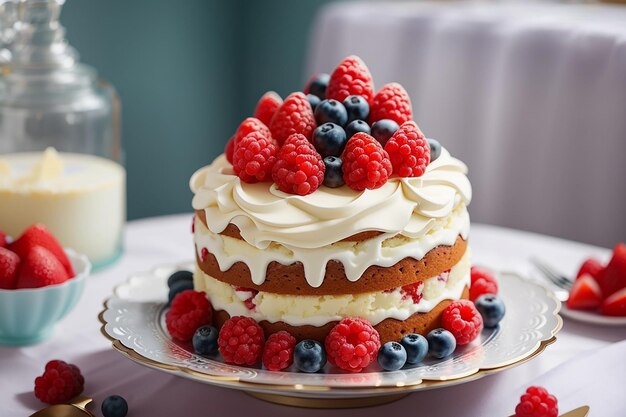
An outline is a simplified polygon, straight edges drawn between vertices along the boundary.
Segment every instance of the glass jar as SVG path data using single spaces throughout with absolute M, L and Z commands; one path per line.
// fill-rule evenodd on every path
M 120 103 L 114 88 L 106 82 L 98 80 L 95 69 L 78 62 L 78 53 L 65 41 L 65 30 L 59 23 L 60 9 L 65 0 L 28 0 L 17 3 L 5 3 L 1 22 L 10 26 L 1 29 L 8 47 L 0 57 L 5 57 L 1 70 L 0 85 L 0 154 L 27 151 L 40 151 L 52 146 L 61 152 L 85 153 L 105 157 L 122 163 L 122 152 L 120 140 Z M 12 19 L 16 20 L 11 28 L 10 23 Z
M 78 62 L 78 53 L 65 41 L 65 31 L 58 21 L 64 0 L 20 0 L 0 4 L 0 39 L 4 47 L 0 52 L 0 230 L 15 238 L 33 223 L 44 223 L 61 243 L 87 255 L 96 267 L 108 265 L 120 255 L 126 212 L 126 172 L 121 164 L 123 157 L 120 139 L 120 102 L 112 85 L 98 79 L 95 69 Z

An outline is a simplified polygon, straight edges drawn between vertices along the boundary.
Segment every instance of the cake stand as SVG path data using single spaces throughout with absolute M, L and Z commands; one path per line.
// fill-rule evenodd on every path
M 453 355 L 443 360 L 428 359 L 421 364 L 391 372 L 383 372 L 375 363 L 358 374 L 340 373 L 329 365 L 321 373 L 276 372 L 263 369 L 224 364 L 219 357 L 205 357 L 195 354 L 189 344 L 181 344 L 173 341 L 166 330 L 165 321 L 167 294 L 167 278 L 173 271 L 181 269 L 193 270 L 193 263 L 164 266 L 132 275 L 126 282 L 115 289 L 113 296 L 107 300 L 99 316 L 102 334 L 112 342 L 113 348 L 135 362 L 151 368 L 208 384 L 244 391 L 262 400 L 292 406 L 326 408 L 348 408 L 377 405 L 393 401 L 418 390 L 441 388 L 472 381 L 502 371 L 530 360 L 544 351 L 546 347 L 555 341 L 557 332 L 561 329 L 560 302 L 546 289 L 514 273 L 502 272 L 498 274 L 500 293 L 507 307 L 507 315 L 496 329 L 485 329 L 477 340 L 466 346 L 457 348 Z

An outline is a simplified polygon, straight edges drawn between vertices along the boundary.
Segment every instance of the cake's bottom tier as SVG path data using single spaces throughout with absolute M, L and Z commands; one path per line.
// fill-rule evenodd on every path
M 389 341 L 399 341 L 405 334 L 416 333 L 425 335 L 432 330 L 441 327 L 441 316 L 443 311 L 453 300 L 446 299 L 441 301 L 430 311 L 426 313 L 415 313 L 405 320 L 399 320 L 391 318 L 386 319 L 374 326 L 380 336 L 381 343 L 385 343 Z M 313 339 L 323 343 L 326 337 L 333 327 L 338 322 L 330 322 L 322 326 L 303 325 L 297 326 L 290 325 L 281 321 L 272 323 L 262 319 L 259 323 L 263 329 L 266 337 L 281 330 L 286 330 L 298 340 L 309 339 Z M 224 310 L 216 310 L 214 314 L 215 325 L 219 328 L 232 316 Z M 460 299 L 469 299 L 469 287 L 464 285 Z
M 468 297 L 471 263 L 468 249 L 460 260 L 449 270 L 423 281 L 390 290 L 358 294 L 309 296 L 277 294 L 239 287 L 220 281 L 210 276 L 197 267 L 194 277 L 194 286 L 196 290 L 205 292 L 211 302 L 216 313 L 216 321 L 219 326 L 231 316 L 249 316 L 259 322 L 268 335 L 281 330 L 287 330 L 299 339 L 311 338 L 322 341 L 335 323 L 345 317 L 356 316 L 369 320 L 377 329 L 383 341 L 398 340 L 406 333 L 418 333 L 425 334 L 431 330 L 440 326 L 440 314 L 451 301 Z

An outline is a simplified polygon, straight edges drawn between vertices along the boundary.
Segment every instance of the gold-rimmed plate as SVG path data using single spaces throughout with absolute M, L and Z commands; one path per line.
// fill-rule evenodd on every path
M 512 273 L 499 273 L 500 293 L 507 305 L 507 315 L 497 329 L 484 330 L 480 337 L 469 345 L 456 350 L 452 356 L 444 360 L 427 360 L 419 365 L 392 372 L 382 372 L 375 363 L 359 374 L 340 373 L 328 365 L 322 373 L 274 372 L 259 368 L 242 367 L 223 363 L 219 358 L 208 358 L 194 354 L 189 346 L 176 343 L 169 336 L 164 324 L 167 294 L 167 277 L 174 271 L 180 269 L 192 269 L 192 264 L 162 266 L 146 272 L 132 275 L 127 282 L 117 287 L 112 297 L 106 301 L 105 306 L 99 317 L 102 324 L 102 333 L 113 342 L 113 347 L 134 361 L 152 368 L 213 385 L 244 390 L 262 399 L 292 405 L 321 406 L 330 404 L 334 407 L 364 405 L 390 401 L 417 390 L 440 388 L 474 380 L 522 363 L 541 353 L 555 338 L 563 323 L 559 315 L 560 303 L 549 291 Z

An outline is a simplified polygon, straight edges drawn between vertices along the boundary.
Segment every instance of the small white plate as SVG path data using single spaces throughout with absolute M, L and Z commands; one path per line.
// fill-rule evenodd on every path
M 581 322 L 606 326 L 626 326 L 626 317 L 605 316 L 596 311 L 578 310 L 569 309 L 564 302 L 561 309 L 561 315 L 570 319 Z

